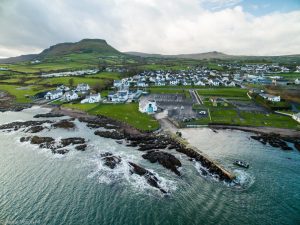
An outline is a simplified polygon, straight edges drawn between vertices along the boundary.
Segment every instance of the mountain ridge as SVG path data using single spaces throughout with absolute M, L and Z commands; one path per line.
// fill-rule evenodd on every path
M 103 39 L 83 39 L 77 42 L 68 42 L 60 43 L 51 46 L 47 48 L 38 54 L 31 54 L 1 59 L 0 58 L 0 63 L 6 64 L 13 63 L 17 63 L 35 60 L 46 60 L 48 59 L 66 56 L 73 54 L 83 54 L 81 53 L 91 54 L 95 57 L 96 56 L 114 56 L 118 55 L 131 56 L 146 58 L 171 58 L 201 60 L 219 59 L 220 60 L 246 60 L 267 59 L 271 59 L 283 57 L 291 59 L 296 58 L 299 60 L 300 54 L 289 55 L 273 56 L 257 56 L 235 55 L 231 55 L 216 51 L 206 52 L 202 53 L 182 54 L 173 55 L 155 54 L 139 52 L 121 52 L 116 49 L 110 45 Z

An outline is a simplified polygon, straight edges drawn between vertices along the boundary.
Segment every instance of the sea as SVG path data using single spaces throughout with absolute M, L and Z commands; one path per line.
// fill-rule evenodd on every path
M 69 153 L 62 155 L 52 154 L 50 150 L 42 149 L 28 143 L 20 143 L 19 138 L 30 135 L 22 131 L 0 132 L 0 224 L 61 224 L 80 225 L 89 224 L 112 225 L 200 225 L 204 224 L 237 225 L 257 224 L 262 225 L 300 224 L 300 152 L 295 149 L 291 151 L 285 151 L 262 144 L 250 138 L 251 133 L 239 131 L 222 130 L 215 132 L 207 128 L 187 129 L 180 130 L 185 138 L 201 151 L 235 173 L 238 185 L 221 182 L 214 177 L 202 175 L 200 164 L 173 150 L 168 151 L 173 154 L 181 161 L 182 165 L 180 171 L 182 175 L 178 176 L 169 170 L 156 163 L 151 163 L 142 158 L 143 153 L 134 148 L 119 144 L 112 140 L 93 135 L 94 130 L 87 128 L 85 124 L 75 120 L 76 129 L 71 131 L 60 129 L 43 130 L 38 136 L 50 136 L 58 139 L 68 137 L 83 137 L 87 139 L 88 147 L 84 152 L 71 149 Z M 128 161 L 136 163 L 153 172 L 159 180 L 160 184 L 169 193 L 165 195 L 158 190 L 148 185 L 144 178 L 130 173 Z M 0 124 L 16 121 L 34 120 L 33 115 L 40 113 L 47 113 L 48 109 L 35 107 L 19 112 L 8 112 L 0 113 Z M 113 170 L 104 165 L 100 155 L 106 152 L 110 152 L 122 158 L 121 163 Z M 250 165 L 249 169 L 238 168 L 232 162 L 237 159 L 247 161 Z

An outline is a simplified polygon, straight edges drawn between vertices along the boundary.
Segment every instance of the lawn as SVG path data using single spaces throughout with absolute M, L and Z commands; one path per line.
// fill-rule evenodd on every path
M 121 74 L 116 72 L 102 72 L 100 73 L 91 75 L 87 75 L 87 77 L 95 78 L 106 79 L 110 79 L 117 80 L 121 78 Z
M 208 89 L 204 88 L 206 89 L 198 89 L 198 94 L 204 96 L 213 96 L 217 97 L 234 98 L 248 98 L 247 95 L 247 89 L 235 88 L 212 88 Z
M 300 124 L 298 123 L 290 117 L 273 113 L 267 114 L 251 112 L 241 112 L 239 113 L 235 110 L 229 109 L 211 108 L 210 113 L 212 120 L 211 122 L 208 118 L 201 118 L 186 124 L 207 124 L 211 123 L 218 124 L 237 125 L 244 126 L 261 126 L 270 127 L 283 128 L 296 129 L 300 129 Z
M 72 78 L 73 78 L 75 86 L 81 83 L 86 83 L 90 85 L 91 86 L 93 86 L 98 83 L 102 85 L 104 84 L 104 80 L 95 78 L 82 77 L 78 77 L 74 76 L 74 77 L 61 77 L 47 78 L 43 79 L 38 83 L 41 84 L 49 84 L 54 85 L 63 84 L 67 86 L 69 86 L 69 80 Z
M 77 109 L 88 112 L 89 114 L 96 115 L 101 115 L 118 120 L 119 121 L 126 123 L 140 130 L 145 131 L 152 131 L 158 129 L 159 125 L 158 121 L 149 115 L 138 112 L 138 104 L 133 103 L 131 104 L 98 104 L 100 105 L 94 104 L 67 104 L 63 106 L 67 107 Z
M 71 103 L 67 103 L 69 104 L 64 104 L 63 107 L 74 109 L 83 111 L 87 112 L 99 105 L 98 103 L 88 104 L 83 104 L 77 103 L 75 104 Z
M 183 94 L 187 97 L 185 98 L 191 98 L 189 91 L 190 90 L 185 89 L 175 88 L 171 89 L 173 88 L 157 87 L 152 87 L 147 90 L 150 91 L 151 94 Z
M 16 102 L 21 103 L 27 103 L 31 102 L 30 96 L 31 97 L 40 92 L 44 91 L 45 90 L 41 87 L 37 86 L 27 86 L 23 87 L 14 85 L 0 85 L 0 90 L 2 90 L 6 91 L 10 94 L 16 97 Z M 27 97 L 28 96 L 30 97 Z
M 274 127 L 283 128 L 288 128 L 293 129 L 300 128 L 300 124 L 291 118 L 292 117 L 271 113 L 272 114 L 252 113 L 246 112 L 242 112 L 240 113 L 242 120 L 240 121 L 240 125 L 262 126 Z

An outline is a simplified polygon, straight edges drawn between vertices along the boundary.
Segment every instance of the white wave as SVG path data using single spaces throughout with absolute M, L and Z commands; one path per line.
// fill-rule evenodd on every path
M 142 176 L 137 175 L 130 172 L 131 167 L 128 163 L 137 157 L 131 155 L 126 157 L 126 152 L 123 152 L 123 154 L 115 154 L 115 156 L 121 157 L 121 162 L 113 169 L 111 169 L 104 164 L 105 163 L 101 158 L 100 153 L 93 156 L 89 161 L 96 166 L 87 176 L 90 180 L 91 178 L 95 179 L 96 178 L 100 184 L 105 184 L 109 185 L 122 182 L 122 185 L 128 185 L 139 192 L 149 193 L 147 191 L 151 190 L 151 193 L 161 192 L 158 189 L 153 187 L 148 184 L 146 179 Z M 148 170 L 152 173 L 157 177 L 159 186 L 168 192 L 172 192 L 176 190 L 176 186 L 175 182 L 160 176 L 155 172 L 146 168 Z M 105 151 L 101 152 L 104 153 Z

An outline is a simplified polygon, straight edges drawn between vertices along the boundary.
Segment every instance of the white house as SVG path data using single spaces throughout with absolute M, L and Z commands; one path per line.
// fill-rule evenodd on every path
M 171 85 L 175 85 L 173 86 L 178 85 L 178 83 L 179 83 L 177 79 L 173 79 L 169 81 L 170 86 Z
M 83 104 L 86 103 L 96 103 L 100 102 L 101 98 L 101 97 L 100 93 L 96 94 L 92 94 L 88 96 L 80 102 Z
M 294 83 L 298 85 L 300 84 L 300 79 L 298 78 L 297 78 Z
M 121 87 L 122 85 L 122 81 L 120 80 L 114 80 L 114 82 L 113 86 L 117 88 Z
M 46 93 L 45 98 L 45 99 L 50 100 L 54 100 L 59 98 L 63 96 L 63 92 L 60 90 L 53 90 L 55 91 L 50 91 Z
M 281 100 L 280 96 L 276 96 L 268 94 L 260 94 L 260 96 L 269 101 L 274 102 L 280 102 Z
M 300 123 L 300 113 L 296 113 L 298 114 L 294 114 L 292 117 L 293 119 Z
M 229 81 L 225 83 L 225 86 L 234 87 L 236 86 L 235 82 L 233 81 Z
M 194 85 L 199 86 L 205 86 L 205 83 L 200 80 L 199 80 L 195 82 Z
M 156 80 L 155 85 L 156 86 L 165 86 L 166 85 L 165 81 L 160 80 Z
M 79 96 L 78 95 L 75 91 L 68 91 L 70 92 L 66 92 L 64 95 L 64 100 L 67 101 L 72 101 L 78 99 Z
M 118 98 L 118 102 L 126 102 L 127 101 L 129 97 L 129 93 L 128 90 L 121 90 L 123 91 L 119 91 L 117 92 Z
M 139 103 L 139 111 L 143 113 L 146 113 L 151 114 L 156 112 L 157 111 L 157 107 L 156 102 L 155 100 L 149 100 L 145 98 L 143 98 Z
M 220 85 L 220 81 L 216 79 L 212 79 L 214 80 L 210 79 L 209 82 L 210 85 L 215 86 L 219 86 Z
M 56 90 L 67 91 L 71 90 L 70 89 L 69 87 L 63 85 L 59 85 L 61 86 L 58 86 Z
M 147 87 L 148 85 L 146 82 L 142 81 L 138 81 L 137 83 L 137 87 Z
M 80 92 L 84 92 L 90 90 L 90 86 L 88 84 L 82 83 L 83 84 L 78 84 L 76 90 L 76 91 Z

